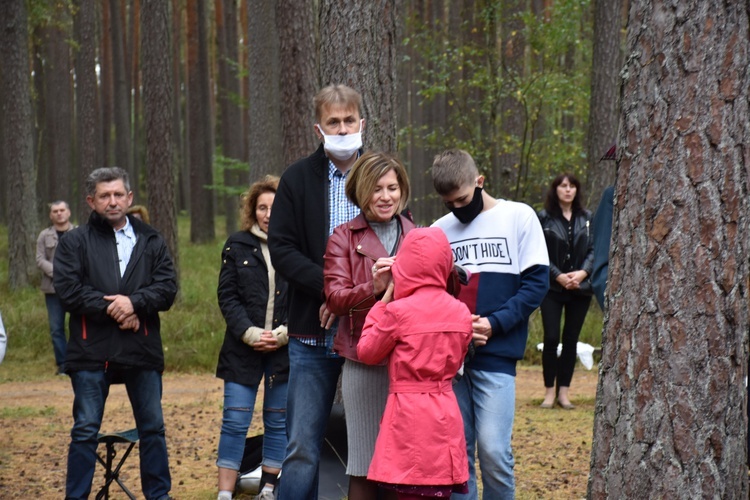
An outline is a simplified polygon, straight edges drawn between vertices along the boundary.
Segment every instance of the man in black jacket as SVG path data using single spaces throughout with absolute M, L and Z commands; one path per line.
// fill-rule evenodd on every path
M 133 198 L 126 172 L 118 167 L 97 169 L 90 174 L 86 182 L 87 202 L 93 211 L 87 223 L 68 233 L 59 243 L 54 262 L 54 286 L 64 307 L 70 314 L 70 333 L 65 362 L 66 372 L 70 375 L 74 393 L 73 415 L 74 421 L 68 455 L 66 499 L 88 498 L 96 462 L 97 437 L 111 382 L 124 382 L 130 399 L 140 439 L 139 449 L 142 490 L 147 500 L 168 498 L 171 486 L 161 401 L 164 360 L 160 332 L 159 312 L 170 309 L 177 291 L 176 278 L 171 257 L 163 239 L 152 227 L 126 214 Z
M 332 339 L 336 329 L 335 319 L 325 306 L 323 294 L 323 259 L 328 238 L 334 228 L 359 214 L 359 209 L 345 196 L 344 187 L 349 170 L 358 158 L 362 146 L 361 133 L 365 123 L 360 114 L 361 98 L 359 93 L 343 85 L 332 85 L 322 89 L 313 99 L 316 115 L 315 132 L 323 143 L 311 156 L 299 160 L 287 168 L 280 181 L 270 222 L 268 243 L 273 266 L 289 283 L 290 297 L 288 326 L 290 371 L 288 390 L 287 421 L 288 447 L 279 486 L 279 500 L 318 499 L 318 469 L 323 438 L 331 409 L 343 360 L 332 352 Z

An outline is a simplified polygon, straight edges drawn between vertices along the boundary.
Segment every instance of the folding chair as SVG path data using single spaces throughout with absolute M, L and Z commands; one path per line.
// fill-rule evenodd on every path
M 118 477 L 121 469 L 133 448 L 138 441 L 139 437 L 137 429 L 131 429 L 129 430 L 106 434 L 98 433 L 98 442 L 106 444 L 106 457 L 104 460 L 98 452 L 97 459 L 105 469 L 105 483 L 96 495 L 96 500 L 105 499 L 109 499 L 109 488 L 112 482 L 115 481 L 131 500 L 136 500 L 136 498 Z M 124 443 L 128 444 L 127 448 L 114 469 L 112 468 L 114 460 L 117 454 L 115 447 L 115 443 Z

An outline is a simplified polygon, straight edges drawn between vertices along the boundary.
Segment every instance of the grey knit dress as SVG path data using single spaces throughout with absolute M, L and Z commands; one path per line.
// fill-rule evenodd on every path
M 389 380 L 387 366 L 372 366 L 346 359 L 343 367 L 342 378 L 342 391 L 347 427 L 348 451 L 347 476 L 366 476 L 373 456 L 381 418 L 384 411 L 389 389 Z M 383 223 L 369 222 L 370 226 L 391 255 L 395 254 L 396 247 L 401 231 L 398 221 L 395 217 L 391 221 Z

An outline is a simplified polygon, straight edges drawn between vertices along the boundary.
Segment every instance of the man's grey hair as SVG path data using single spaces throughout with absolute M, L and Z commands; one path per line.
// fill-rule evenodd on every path
M 87 178 L 85 187 L 87 195 L 93 197 L 96 192 L 96 185 L 103 182 L 111 182 L 117 180 L 122 180 L 127 192 L 130 192 L 129 176 L 125 170 L 119 167 L 102 167 L 91 172 Z

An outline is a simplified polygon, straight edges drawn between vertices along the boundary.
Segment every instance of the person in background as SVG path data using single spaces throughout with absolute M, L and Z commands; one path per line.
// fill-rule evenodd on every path
M 545 394 L 541 408 L 554 408 L 557 384 L 557 403 L 564 409 L 575 409 L 570 400 L 569 389 L 576 361 L 578 339 L 591 301 L 592 291 L 589 278 L 592 271 L 594 254 L 590 212 L 583 207 L 583 195 L 579 181 L 572 173 L 562 173 L 555 177 L 546 195 L 544 207 L 538 214 L 544 232 L 550 263 L 550 288 L 540 307 L 544 332 L 544 345 L 542 357 Z M 559 360 L 557 350 L 560 339 L 560 328 L 564 310 L 565 322 L 562 331 L 562 350 Z
M 287 422 L 288 447 L 278 490 L 279 500 L 317 500 L 320 456 L 323 440 L 334 398 L 343 360 L 332 351 L 333 339 L 337 329 L 336 319 L 325 303 L 323 293 L 323 259 L 328 238 L 335 228 L 359 215 L 360 209 L 345 197 L 345 184 L 351 168 L 361 153 L 362 143 L 361 134 L 366 122 L 361 117 L 361 95 L 345 85 L 331 85 L 320 90 L 313 100 L 316 120 L 313 129 L 322 142 L 315 152 L 289 166 L 282 175 L 274 204 L 274 216 L 270 221 L 268 243 L 274 269 L 288 281 L 290 289 L 288 331 L 290 368 L 288 391 Z
M 608 272 L 608 262 L 613 216 L 613 206 L 614 186 L 609 186 L 603 191 L 601 199 L 594 216 L 593 225 L 593 239 L 594 253 L 592 275 L 591 280 L 594 293 L 600 307 L 604 312 L 604 295 L 606 288 Z
M 1 312 L 0 315 L 0 362 L 1 364 L 5 356 L 6 350 L 7 340 L 7 336 L 3 322 Z
M 469 471 L 469 494 L 454 494 L 452 498 L 476 499 L 478 495 L 475 467 L 475 449 L 478 453 L 485 498 L 494 500 L 513 499 L 515 494 L 514 463 L 511 444 L 515 405 L 515 385 L 516 363 L 524 355 L 528 333 L 528 318 L 544 299 L 549 285 L 549 263 L 542 230 L 534 210 L 527 205 L 491 197 L 483 188 L 485 178 L 480 175 L 472 157 L 465 151 L 454 149 L 436 155 L 432 168 L 433 185 L 450 212 L 433 224 L 444 231 L 452 247 L 456 263 L 470 271 L 469 284 L 461 288 L 459 297 L 472 311 L 475 353 L 465 364 L 463 376 L 459 379 L 454 388 L 462 414 L 466 439 Z
M 42 272 L 41 289 L 45 296 L 50 332 L 58 375 L 64 375 L 64 366 L 66 345 L 67 341 L 65 327 L 65 312 L 53 284 L 54 255 L 60 238 L 75 227 L 70 221 L 71 213 L 67 202 L 60 200 L 50 203 L 49 215 L 52 225 L 41 231 L 37 239 L 36 258 L 36 265 Z
M 391 268 L 404 237 L 415 225 L 400 213 L 407 204 L 410 190 L 408 175 L 403 165 L 397 158 L 381 153 L 366 153 L 359 158 L 350 171 L 346 185 L 346 194 L 349 200 L 361 209 L 362 213 L 350 221 L 338 226 L 328 240 L 324 261 L 324 291 L 327 307 L 334 314 L 342 318 L 334 342 L 335 352 L 345 358 L 342 379 L 342 393 L 347 425 L 349 498 L 360 500 L 378 498 L 378 485 L 366 479 L 388 393 L 388 373 L 385 365 L 369 366 L 361 363 L 357 355 L 357 346 L 367 312 L 384 293 L 391 278 Z
M 134 205 L 129 208 L 127 213 L 141 220 L 147 224 L 150 224 L 150 218 L 148 209 L 143 205 Z
M 388 399 L 367 478 L 397 492 L 400 499 L 448 498 L 454 492 L 467 493 L 468 475 L 465 436 L 455 430 L 463 427 L 462 417 L 452 386 L 452 380 L 461 366 L 472 338 L 472 317 L 467 306 L 445 290 L 453 269 L 453 254 L 445 235 L 439 228 L 422 228 L 411 231 L 405 238 L 397 259 L 391 266 L 393 279 L 379 302 L 374 305 L 367 316 L 357 351 L 361 361 L 374 364 L 387 361 L 390 383 Z
M 221 268 L 217 293 L 219 305 L 227 326 L 217 368 L 217 377 L 224 380 L 224 394 L 223 417 L 218 450 L 218 500 L 228 500 L 232 498 L 243 456 L 247 434 L 252 418 L 260 381 L 264 378 L 263 420 L 264 428 L 262 470 L 258 500 L 274 500 L 274 491 L 284 458 L 287 444 L 285 420 L 289 368 L 287 326 L 287 283 L 273 270 L 267 244 L 267 232 L 279 179 L 273 176 L 267 176 L 261 180 L 252 184 L 243 199 L 241 214 L 242 230 L 230 236 L 223 247 Z
M 159 312 L 170 309 L 177 292 L 176 275 L 171 256 L 163 239 L 154 228 L 125 213 L 133 201 L 127 171 L 117 167 L 95 169 L 89 175 L 85 184 L 86 200 L 92 211 L 87 223 L 73 230 L 60 239 L 55 256 L 53 283 L 63 305 L 70 314 L 70 338 L 66 350 L 65 368 L 71 379 L 74 394 L 73 413 L 74 422 L 68 454 L 66 489 L 66 499 L 86 499 L 90 493 L 96 462 L 97 436 L 100 426 L 111 383 L 124 382 L 131 405 L 139 437 L 140 473 L 143 494 L 147 499 L 168 500 L 171 483 L 161 401 L 164 358 L 161 337 Z

